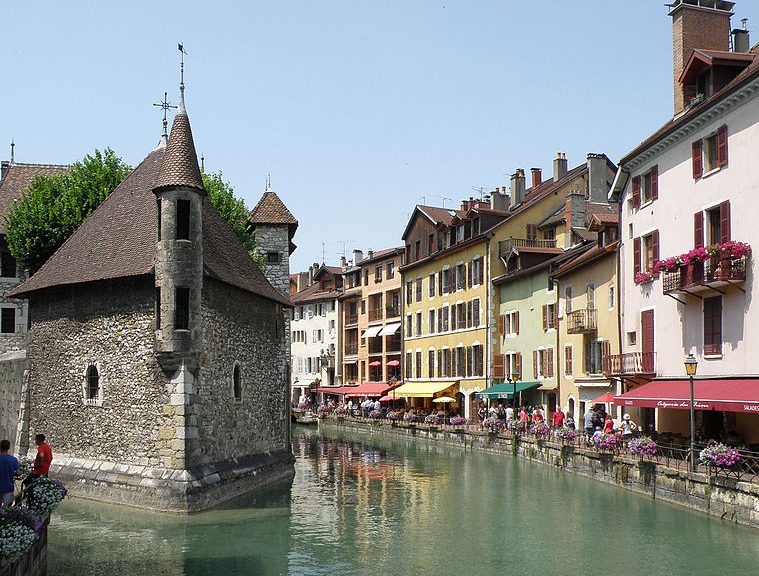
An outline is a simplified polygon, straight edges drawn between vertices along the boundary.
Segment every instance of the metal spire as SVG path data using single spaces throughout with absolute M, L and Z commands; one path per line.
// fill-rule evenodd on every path
M 201 171 L 204 172 L 204 155 L 201 155 Z
M 184 65 L 183 58 L 187 53 L 184 49 L 182 44 L 178 42 L 178 49 L 181 55 L 180 72 L 180 98 L 178 110 L 178 114 L 186 114 L 184 99 L 184 90 L 185 86 L 184 84 L 183 75 Z
M 15 143 L 13 139 L 12 138 L 11 145 L 11 149 L 10 164 L 14 164 L 15 162 Z
M 178 106 L 171 105 L 167 98 L 167 92 L 165 92 L 164 98 L 161 102 L 152 104 L 162 109 L 164 113 L 163 114 L 163 130 L 160 142 L 158 147 L 161 148 L 165 147 L 168 143 L 168 133 L 167 128 L 168 124 L 167 119 L 167 114 L 168 110 L 174 108 L 175 110 Z
M 273 190 L 271 184 L 271 176 L 269 172 L 267 179 L 266 188 L 266 192 L 269 192 Z

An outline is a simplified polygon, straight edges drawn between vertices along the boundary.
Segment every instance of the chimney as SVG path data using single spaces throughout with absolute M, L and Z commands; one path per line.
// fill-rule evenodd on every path
M 355 266 L 359 264 L 363 259 L 363 252 L 360 250 L 353 250 L 353 265 Z
M 733 48 L 735 53 L 748 53 L 750 49 L 749 32 L 747 28 L 747 18 L 743 18 L 741 21 L 742 28 L 732 30 L 733 40 Z
M 673 42 L 674 114 L 678 115 L 685 110 L 695 95 L 695 87 L 686 87 L 678 81 L 694 49 L 727 51 L 729 47 L 731 11 L 735 3 L 730 1 L 718 0 L 675 0 L 668 6 L 672 9 L 669 14 L 672 18 Z
M 9 168 L 11 162 L 3 160 L 0 164 L 0 180 L 4 179 L 5 178 Z
M 347 261 L 345 256 L 341 256 L 340 259 L 340 266 L 343 271 L 347 268 Z
M 510 182 L 510 205 L 512 209 L 520 204 L 524 201 L 525 193 L 525 179 L 524 170 L 519 167 L 511 177 Z
M 572 228 L 586 228 L 586 205 L 584 193 L 578 190 L 574 190 L 567 193 L 565 200 L 565 248 L 570 248 L 572 245 Z
M 597 203 L 608 203 L 607 163 L 606 158 L 603 154 L 594 154 L 592 153 L 587 155 L 588 179 L 588 197 L 590 202 Z
M 367 252 L 367 259 L 371 259 L 373 257 L 374 251 L 370 249 Z
M 534 188 L 538 186 L 542 183 L 542 172 L 540 168 L 531 168 L 532 186 Z
M 490 206 L 493 211 L 506 212 L 508 209 L 508 196 L 502 193 L 497 186 L 491 196 Z
M 465 212 L 468 211 L 469 207 L 469 202 L 466 200 L 462 200 L 461 202 L 461 206 L 460 210 Z
M 554 184 L 563 178 L 567 173 L 567 162 L 565 154 L 561 152 L 557 152 L 557 156 L 553 163 L 553 180 Z
M 308 287 L 309 283 L 309 272 L 301 272 L 297 274 L 296 281 L 296 286 L 298 293 Z

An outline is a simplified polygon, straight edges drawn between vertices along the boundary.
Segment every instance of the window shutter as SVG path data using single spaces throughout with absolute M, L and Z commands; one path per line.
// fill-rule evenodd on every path
M 611 349 L 609 340 L 606 340 L 601 342 L 601 355 L 602 365 L 604 365 L 606 361 L 606 359 L 610 354 Z
M 723 243 L 729 241 L 731 237 L 730 222 L 730 204 L 728 200 L 720 204 L 720 242 Z
M 703 173 L 702 141 L 700 139 L 693 142 L 692 145 L 692 174 L 694 179 L 700 179 Z
M 518 334 L 519 332 L 519 311 L 515 311 L 513 315 L 513 324 L 514 328 L 513 329 L 514 333 Z
M 727 165 L 728 161 L 727 125 L 723 125 L 718 129 L 717 138 L 717 160 L 720 167 Z
M 658 165 L 654 165 L 651 170 L 651 199 L 654 200 L 658 199 Z
M 557 303 L 553 305 L 553 328 L 558 329 L 558 301 Z
M 495 354 L 493 360 L 493 379 L 504 379 L 505 369 L 504 370 L 505 360 L 505 356 L 502 354 Z
M 638 274 L 641 270 L 641 237 L 635 237 L 633 243 L 634 269 L 634 276 Z
M 545 332 L 547 329 L 547 305 L 543 305 L 542 308 L 542 328 Z
M 517 352 L 515 356 L 515 366 L 514 370 L 516 378 L 522 380 L 522 357 L 521 352 Z
M 704 246 L 704 233 L 703 229 L 704 225 L 704 216 L 702 211 L 699 211 L 694 214 L 694 248 L 700 248 Z
M 565 375 L 572 375 L 572 347 L 568 345 L 565 349 Z
M 637 176 L 632 179 L 632 192 L 633 208 L 636 209 L 640 207 L 641 177 Z
M 471 288 L 472 286 L 473 262 L 469 262 L 466 266 L 467 274 L 467 284 L 468 288 Z
M 472 367 L 473 369 L 472 362 L 472 348 L 467 346 L 466 351 L 466 356 L 467 360 L 466 373 L 465 371 L 466 376 L 471 376 L 473 372 Z
M 551 379 L 554 375 L 554 367 L 553 348 L 546 349 L 547 369 L 547 376 Z
M 653 262 L 652 260 L 651 266 L 659 261 L 659 230 L 654 230 L 651 235 L 652 251 L 652 256 Z
M 505 315 L 499 315 L 498 322 L 498 334 L 502 336 L 505 334 Z
M 443 295 L 443 279 L 444 271 L 441 271 L 438 275 L 438 293 L 439 295 Z
M 533 350 L 533 372 L 534 378 L 537 378 L 538 374 L 538 354 L 537 350 Z

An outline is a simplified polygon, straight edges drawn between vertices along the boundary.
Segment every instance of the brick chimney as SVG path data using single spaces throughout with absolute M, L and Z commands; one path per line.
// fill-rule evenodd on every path
M 570 248 L 572 245 L 572 228 L 585 228 L 586 224 L 586 202 L 584 193 L 579 190 L 572 190 L 566 194 L 565 201 L 565 248 Z
M 565 153 L 557 152 L 557 156 L 553 163 L 553 180 L 554 184 L 563 178 L 567 173 L 568 169 L 568 165 Z
M 510 183 L 510 205 L 512 209 L 521 204 L 525 198 L 525 174 L 523 169 L 518 168 L 515 173 L 511 176 Z
M 540 168 L 531 168 L 531 173 L 532 181 L 531 186 L 534 188 L 538 186 L 542 183 L 542 172 Z
M 695 88 L 691 87 L 687 89 L 678 81 L 694 49 L 716 50 L 727 51 L 729 47 L 731 11 L 735 3 L 730 1 L 716 0 L 674 0 L 670 6 L 671 10 L 669 14 L 672 18 L 673 40 L 674 114 L 678 115 L 686 109 L 695 95 Z

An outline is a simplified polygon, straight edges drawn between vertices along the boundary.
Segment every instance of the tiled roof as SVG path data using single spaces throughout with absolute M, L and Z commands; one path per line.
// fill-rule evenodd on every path
M 250 214 L 249 220 L 251 223 L 268 224 L 278 224 L 299 225 L 297 220 L 274 191 L 267 190 L 257 204 Z
M 5 217 L 9 214 L 14 202 L 26 191 L 34 178 L 38 176 L 51 176 L 68 171 L 70 167 L 63 165 L 33 164 L 18 164 L 14 163 L 8 165 L 6 175 L 0 182 L 0 234 L 6 234 L 6 226 Z
M 198 164 L 192 133 L 188 116 L 180 112 L 175 117 L 159 173 L 154 185 L 154 190 L 166 187 L 183 186 L 205 191 Z
M 316 283 L 296 293 L 291 295 L 291 302 L 296 305 L 304 303 L 337 298 L 339 294 L 338 290 L 321 291 L 320 284 Z
M 560 277 L 583 266 L 591 263 L 598 259 L 610 254 L 614 255 L 620 242 L 615 242 L 604 247 L 598 247 L 598 244 L 589 243 L 585 246 L 583 251 L 579 255 L 560 265 L 554 273 L 554 277 Z
M 389 256 L 398 255 L 404 252 L 404 247 L 396 247 L 394 248 L 384 249 L 373 252 L 371 258 L 367 257 L 359 262 L 359 266 L 373 262 L 377 260 L 385 258 Z
M 756 57 L 759 50 L 759 45 L 755 45 L 748 54 L 752 59 L 751 63 L 745 68 L 732 80 L 721 89 L 710 97 L 693 106 L 681 115 L 670 120 L 663 125 L 645 140 L 620 160 L 620 165 L 625 164 L 663 138 L 706 110 L 712 107 L 725 98 L 732 92 L 743 84 L 749 82 L 759 74 L 759 58 Z
M 149 274 L 154 267 L 157 232 L 157 205 L 153 191 L 166 149 L 158 149 L 149 154 L 141 163 L 32 277 L 12 291 L 12 296 L 25 296 L 34 291 L 57 286 L 80 284 L 117 278 Z M 288 305 L 290 301 L 274 289 L 253 261 L 228 225 L 205 197 L 203 207 L 203 259 L 205 272 L 208 276 L 263 297 Z

